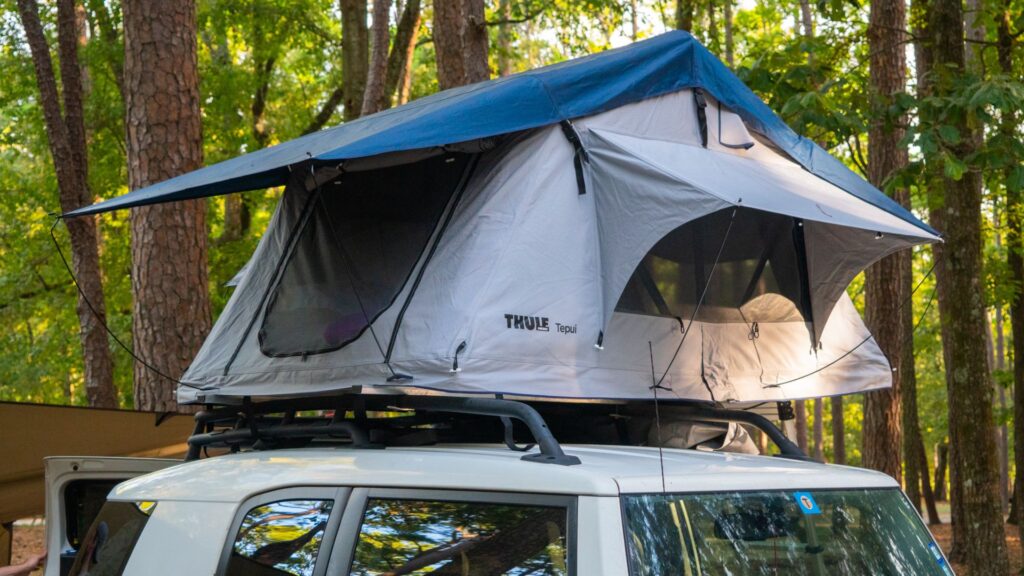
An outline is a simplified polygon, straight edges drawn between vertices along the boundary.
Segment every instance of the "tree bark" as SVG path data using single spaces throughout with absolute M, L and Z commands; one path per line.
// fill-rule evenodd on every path
M 813 445 L 813 457 L 819 461 L 824 461 L 823 444 L 823 407 L 824 401 L 820 398 L 816 398 L 814 402 Z
M 390 18 L 391 0 L 373 0 L 373 22 L 370 32 L 371 42 L 369 70 L 360 115 L 363 116 L 372 114 L 385 108 L 384 99 L 391 97 L 385 92 L 390 38 Z
M 694 0 L 676 0 L 675 23 L 676 29 L 693 32 L 693 21 L 695 10 L 695 4 Z
M 709 50 L 717 56 L 721 55 L 719 47 L 717 21 L 715 7 L 715 0 L 706 0 L 707 25 L 707 39 L 706 43 Z
M 463 52 L 462 33 L 462 0 L 436 0 L 434 4 L 433 41 L 435 49 L 438 83 L 441 90 L 459 86 L 467 83 L 467 77 Z
M 904 272 L 910 260 L 908 250 L 884 258 L 867 270 L 865 282 L 866 321 L 880 347 L 894 369 L 892 389 L 870 392 L 865 395 L 862 451 L 864 466 L 883 472 L 901 481 L 901 425 L 900 397 L 904 370 L 913 370 L 912 363 L 905 365 L 908 358 L 903 349 L 908 336 L 902 309 L 911 289 L 905 285 L 910 278 Z M 889 107 L 893 96 L 905 89 L 906 64 L 902 30 L 906 27 L 906 8 L 903 0 L 879 0 L 871 4 L 868 31 L 871 91 L 875 112 L 868 133 L 868 175 L 871 183 L 883 190 L 892 175 L 906 166 L 908 159 L 907 150 L 899 144 L 904 134 L 905 118 L 888 118 L 884 111 Z M 894 200 L 909 208 L 909 194 L 901 188 L 893 193 Z
M 726 62 L 731 69 L 735 67 L 733 27 L 733 0 L 724 0 L 723 7 L 723 20 L 725 47 L 725 56 Z
M 434 40 L 439 86 L 442 90 L 489 79 L 490 75 L 488 59 L 488 38 L 484 4 L 483 0 L 437 0 L 434 5 Z
M 936 467 L 934 487 L 935 500 L 940 502 L 948 500 L 947 483 L 947 477 L 949 457 L 949 448 L 948 443 L 940 443 L 936 449 Z
M 49 145 L 57 178 L 61 209 L 66 212 L 90 203 L 92 199 L 88 186 L 86 138 L 84 116 L 82 75 L 78 57 L 78 31 L 74 0 L 58 0 L 58 37 L 61 77 L 63 84 L 64 113 L 62 117 L 57 84 L 48 44 L 43 31 L 36 0 L 18 0 L 18 9 L 32 56 Z M 94 217 L 80 217 L 66 221 L 71 241 L 72 267 L 80 287 L 76 310 L 79 322 L 79 336 L 83 351 L 86 397 L 90 406 L 112 408 L 118 405 L 117 394 L 113 384 L 113 365 L 105 330 L 106 312 L 99 258 L 97 225 Z
M 843 402 L 842 396 L 835 396 L 831 398 L 831 415 L 832 421 L 831 425 L 833 442 L 833 463 L 841 465 L 845 465 L 847 462 L 845 439 L 845 428 Z
M 808 429 L 808 425 L 805 400 L 798 400 L 794 402 L 795 414 L 796 441 L 799 447 L 804 454 L 809 454 Z
M 1013 362 L 1013 407 L 1014 457 L 1016 472 L 1014 480 L 1014 510 L 1017 514 L 1014 518 L 1022 535 L 1024 535 L 1024 508 L 1019 501 L 1024 491 L 1024 412 L 1024 201 L 1022 191 L 1013 178 L 1013 165 L 1007 165 L 1003 175 L 1006 197 L 1007 231 L 1007 261 L 1011 282 L 1016 288 L 1011 299 L 1009 312 L 1012 336 Z M 1011 32 L 1011 25 L 1014 15 L 1011 0 L 1005 0 L 997 17 L 997 57 L 1001 72 L 1008 75 L 1013 75 L 1012 57 L 1015 40 Z M 1016 115 L 1004 111 L 999 128 L 1003 137 L 1013 138 L 1016 130 Z
M 348 121 L 358 118 L 361 113 L 369 69 L 369 31 L 367 25 L 367 7 L 366 0 L 338 0 L 342 18 L 342 61 L 343 69 L 342 100 L 344 121 Z M 330 108 L 329 118 L 334 108 Z M 326 120 L 320 123 L 321 128 Z
M 998 460 L 996 452 L 992 403 L 993 388 L 985 342 L 987 327 L 984 302 L 981 217 L 982 185 L 980 172 L 971 169 L 958 180 L 944 175 L 941 180 L 941 194 L 932 207 L 944 224 L 946 243 L 939 252 L 942 264 L 937 270 L 937 281 L 940 287 L 939 302 L 945 352 L 950 434 L 952 453 L 953 527 L 955 558 L 962 559 L 968 573 L 1002 576 L 1009 572 L 998 486 Z M 929 90 L 933 96 L 943 98 L 953 96 L 966 70 L 962 3 L 936 0 L 929 6 L 925 37 L 931 48 Z M 976 151 L 977 143 L 973 136 L 975 124 L 962 108 L 951 106 L 943 110 L 941 122 L 957 129 L 963 138 L 956 144 L 947 144 L 947 152 L 964 161 Z M 926 106 L 922 121 L 927 126 L 940 122 Z
M 132 251 L 133 339 L 135 352 L 166 376 L 161 376 L 140 363 L 135 365 L 135 405 L 139 410 L 176 411 L 175 382 L 190 363 L 210 329 L 211 321 L 207 263 L 206 201 L 192 200 L 131 209 Z M 124 3 L 126 110 L 129 187 L 137 190 L 202 166 L 202 141 L 197 58 L 196 11 L 194 0 L 129 0 Z
M 397 93 L 398 104 L 403 104 L 408 98 L 407 82 L 410 76 L 415 49 L 421 21 L 421 7 L 420 0 L 407 0 L 397 27 L 394 41 L 388 61 L 388 65 L 385 92 L 387 96 L 384 101 L 385 107 L 390 107 L 391 99 Z M 403 99 L 402 91 L 407 92 Z
M 512 25 L 510 21 L 512 16 L 512 5 L 511 0 L 499 0 L 499 13 L 502 21 L 499 25 L 497 41 L 498 45 L 498 49 L 497 60 L 498 68 L 497 72 L 499 76 L 506 76 L 512 74 Z
M 463 46 L 465 62 L 466 83 L 473 83 L 485 81 L 490 79 L 490 69 L 488 55 L 488 35 L 484 0 L 463 0 L 464 19 L 463 38 Z

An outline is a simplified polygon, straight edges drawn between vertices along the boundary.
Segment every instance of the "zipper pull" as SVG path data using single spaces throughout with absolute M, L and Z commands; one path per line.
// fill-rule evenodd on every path
M 461 371 L 458 364 L 458 355 L 466 349 L 467 345 L 467 341 L 462 341 L 457 348 L 455 352 L 452 367 L 450 370 L 450 373 L 457 373 Z

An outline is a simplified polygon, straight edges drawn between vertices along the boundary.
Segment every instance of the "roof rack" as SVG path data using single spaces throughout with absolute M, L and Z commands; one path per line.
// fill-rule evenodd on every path
M 498 398 L 387 394 L 347 394 L 338 396 L 309 397 L 255 402 L 245 398 L 241 405 L 213 407 L 195 414 L 196 426 L 189 440 L 186 460 L 197 460 L 207 449 L 256 450 L 304 446 L 315 443 L 339 443 L 356 448 L 381 449 L 390 446 L 418 446 L 442 443 L 503 443 L 512 450 L 528 452 L 536 445 L 540 451 L 523 455 L 522 460 L 569 466 L 581 463 L 579 459 L 564 452 L 555 435 L 564 442 L 613 445 L 646 445 L 647 431 L 654 421 L 650 402 L 600 402 L 514 401 Z M 768 419 L 758 413 L 690 402 L 662 402 L 662 419 L 668 416 L 694 422 L 737 423 L 759 429 L 779 448 L 778 458 L 812 461 Z M 521 447 L 516 441 L 531 443 Z
M 723 423 L 735 422 L 752 426 L 764 433 L 780 450 L 778 457 L 804 461 L 816 461 L 807 455 L 778 428 L 772 422 L 762 415 L 755 412 L 744 410 L 715 408 L 703 405 L 683 405 L 675 408 L 676 413 L 690 417 L 696 421 Z
M 565 454 L 540 414 L 526 403 L 499 399 L 428 396 L 382 396 L 370 395 L 285 400 L 256 403 L 246 400 L 241 407 L 224 407 L 197 413 L 195 429 L 188 440 L 187 461 L 198 459 L 204 449 L 214 447 L 236 451 L 244 447 L 263 449 L 273 447 L 299 445 L 315 439 L 342 439 L 356 448 L 383 448 L 384 444 L 373 441 L 372 437 L 389 438 L 387 432 L 397 430 L 420 431 L 419 437 L 435 438 L 424 425 L 440 423 L 437 419 L 422 418 L 416 415 L 387 418 L 369 418 L 368 411 L 405 411 L 498 417 L 503 423 L 505 443 L 512 449 L 523 451 L 531 449 L 532 445 L 522 448 L 515 446 L 512 419 L 518 420 L 526 426 L 541 451 L 524 455 L 521 460 L 567 466 L 581 464 L 579 458 Z M 331 417 L 302 417 L 298 412 L 325 409 L 334 411 Z M 351 419 L 345 419 L 350 410 L 355 416 Z

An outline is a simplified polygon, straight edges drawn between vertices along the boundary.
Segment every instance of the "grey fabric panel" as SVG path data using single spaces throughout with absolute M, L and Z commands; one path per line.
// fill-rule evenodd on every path
M 235 355 L 249 331 L 255 328 L 254 324 L 261 311 L 262 299 L 273 280 L 278 266 L 286 252 L 288 243 L 297 228 L 308 197 L 301 183 L 302 177 L 294 174 L 292 179 L 286 188 L 265 232 L 229 300 L 190 366 L 182 377 L 183 382 L 204 385 L 208 379 L 223 371 Z M 244 356 L 249 352 L 243 349 L 238 352 Z
M 626 152 L 598 137 L 589 137 L 587 141 L 591 186 L 594 196 L 598 233 L 603 299 L 602 324 L 606 325 L 624 289 L 638 264 L 653 246 L 673 230 L 688 222 L 729 206 L 723 200 L 671 177 L 645 164 Z
M 807 264 L 813 295 L 813 312 L 815 319 L 828 319 L 836 302 L 857 275 L 872 264 L 886 256 L 901 249 L 908 249 L 920 243 L 920 239 L 889 234 L 881 235 L 870 230 L 839 226 L 831 226 L 816 222 L 806 221 L 805 226 Z

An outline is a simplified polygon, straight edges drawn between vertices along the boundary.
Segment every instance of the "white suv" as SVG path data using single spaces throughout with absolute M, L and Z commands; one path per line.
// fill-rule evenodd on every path
M 239 410 L 201 413 L 191 456 L 214 447 L 238 452 L 183 463 L 124 482 L 115 487 L 87 533 L 78 542 L 72 575 L 402 575 L 709 575 L 944 575 L 953 573 L 912 506 L 891 477 L 866 470 L 801 461 L 787 442 L 757 416 L 702 408 L 662 406 L 658 421 L 636 408 L 601 405 L 561 406 L 548 421 L 571 436 L 585 429 L 595 437 L 615 428 L 623 440 L 682 419 L 703 422 L 737 419 L 763 428 L 791 458 L 625 445 L 559 445 L 536 410 L 520 403 L 500 400 L 388 400 L 388 409 L 416 409 L 399 418 L 379 418 L 362 406 L 339 406 L 335 414 L 303 416 L 303 407 L 259 415 L 249 404 Z M 499 444 L 434 443 L 467 436 L 498 434 Z M 526 430 L 541 446 L 539 450 L 514 443 Z M 484 416 L 498 424 L 488 429 Z M 512 418 L 527 426 L 514 428 Z

